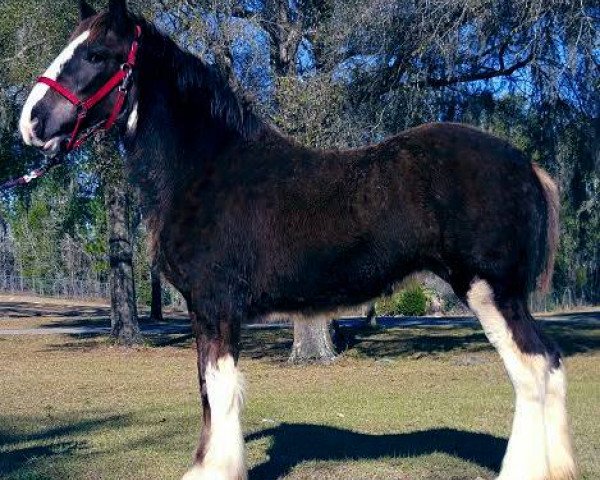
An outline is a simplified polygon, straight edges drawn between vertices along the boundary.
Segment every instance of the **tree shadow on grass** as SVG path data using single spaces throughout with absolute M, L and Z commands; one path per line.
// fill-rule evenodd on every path
M 557 343 L 561 351 L 564 355 L 569 356 L 576 354 L 589 353 L 600 350 L 600 321 L 593 322 L 589 321 L 587 322 L 566 321 L 562 322 L 547 322 L 542 324 L 542 330 L 547 337 Z
M 245 439 L 249 442 L 272 436 L 274 441 L 268 452 L 268 461 L 251 469 L 249 480 L 267 480 L 276 479 L 286 475 L 296 466 L 306 461 L 328 461 L 373 460 L 386 457 L 412 457 L 441 452 L 471 462 L 495 472 L 499 470 L 500 465 L 508 441 L 485 433 L 464 431 L 446 428 L 428 430 L 399 434 L 370 435 L 332 427 L 307 424 L 285 424 L 251 434 Z
M 468 326 L 461 324 L 455 326 L 450 323 L 439 326 L 430 325 L 398 327 L 387 330 L 367 328 L 340 329 L 342 340 L 337 342 L 339 351 L 353 351 L 359 355 L 373 358 L 390 357 L 404 357 L 418 355 L 440 355 L 446 353 L 476 353 L 493 349 L 478 324 Z M 588 353 L 600 350 L 600 316 L 597 312 L 573 315 L 560 315 L 566 319 L 559 321 L 539 321 L 538 325 L 549 339 L 557 343 L 564 355 L 569 356 L 577 354 Z
M 289 328 L 280 328 L 276 329 L 242 330 L 242 338 L 241 342 L 242 346 L 242 358 L 261 359 L 267 359 L 279 363 L 287 360 L 290 354 L 293 342 L 293 331 Z
M 454 325 L 450 319 L 439 325 L 430 325 L 431 319 L 425 319 L 423 325 L 414 324 L 387 329 L 364 327 L 340 328 L 336 333 L 336 344 L 338 351 L 373 358 L 389 357 L 394 358 L 421 356 L 435 356 L 458 353 L 478 353 L 484 351 L 494 351 L 480 327 L 474 320 L 470 326 L 464 322 Z M 559 316 L 565 318 L 560 321 L 540 321 L 539 325 L 549 338 L 557 343 L 566 356 L 589 353 L 600 350 L 600 314 L 595 312 Z M 293 340 L 293 331 L 289 328 L 275 328 L 271 329 L 242 329 L 242 358 L 267 359 L 278 363 L 287 360 Z M 174 330 L 170 331 L 166 328 L 161 332 L 145 330 L 145 336 L 148 346 L 163 347 L 188 348 L 192 347 L 193 337 L 185 320 L 175 318 L 162 323 L 167 327 L 173 326 Z M 68 348 L 79 349 L 87 347 L 80 341 L 87 338 L 91 347 L 103 344 L 93 340 L 105 337 L 105 333 L 69 334 L 74 342 L 56 345 L 51 345 L 53 349 Z M 85 325 L 85 319 L 50 325 L 52 327 Z
M 371 335 L 362 336 L 351 346 L 360 355 L 374 358 L 389 357 L 407 357 L 417 355 L 438 355 L 451 352 L 465 352 L 474 353 L 484 350 L 491 349 L 484 334 L 472 332 L 442 334 L 432 327 L 429 331 L 420 333 L 400 331 L 401 335 L 394 335 L 391 331 L 387 338 L 377 338 L 381 335 Z
M 111 315 L 108 307 L 79 306 L 73 307 L 66 307 L 59 305 L 29 302 L 0 301 L 0 315 L 5 318 L 14 319 L 33 317 L 54 317 L 58 318 L 87 317 L 99 317 Z
M 19 432 L 19 427 L 15 426 L 23 422 L 13 417 L 0 416 L 0 478 L 32 465 L 40 461 L 46 461 L 52 457 L 59 456 L 87 449 L 87 440 L 73 440 L 72 436 L 79 436 L 90 433 L 98 429 L 121 425 L 127 420 L 125 416 L 114 415 L 100 418 L 68 423 L 54 427 L 42 429 L 33 433 Z
M 141 328 L 151 331 L 166 332 L 165 334 L 182 333 L 186 333 L 192 329 L 188 319 L 183 317 L 170 317 L 160 321 L 150 321 L 148 316 L 143 316 L 139 315 L 138 321 Z M 67 318 L 56 321 L 57 316 L 53 316 L 54 320 L 51 322 L 40 325 L 45 328 L 100 327 L 110 328 L 111 322 L 110 316 L 85 316 L 83 315 L 76 318 Z

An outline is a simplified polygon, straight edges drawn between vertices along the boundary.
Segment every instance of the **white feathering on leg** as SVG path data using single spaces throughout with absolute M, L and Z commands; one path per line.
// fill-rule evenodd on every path
M 566 382 L 563 362 L 561 361 L 558 368 L 551 370 L 548 376 L 546 401 L 545 406 L 546 440 L 551 480 L 573 480 L 577 477 L 576 467 L 572 450 L 566 406 Z
M 207 392 L 210 408 L 210 430 L 206 452 L 201 464 L 196 465 L 185 474 L 182 480 L 246 480 L 247 476 L 243 435 L 241 429 L 240 416 L 243 405 L 243 379 L 230 354 L 219 359 L 216 365 L 209 363 L 205 372 Z

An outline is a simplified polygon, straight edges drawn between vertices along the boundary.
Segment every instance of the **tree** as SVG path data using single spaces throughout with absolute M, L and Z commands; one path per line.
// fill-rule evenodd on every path
M 138 322 L 134 277 L 133 272 L 133 255 L 131 237 L 128 223 L 129 207 L 129 195 L 124 185 L 111 183 L 105 187 L 106 205 L 108 216 L 108 230 L 111 300 L 111 336 L 120 343 L 127 345 L 141 343 L 141 334 Z
M 311 317 L 298 317 L 294 319 L 294 340 L 290 356 L 289 361 L 295 363 L 331 363 L 336 357 L 329 330 L 329 320 L 327 316 L 322 315 Z
M 141 343 L 142 337 L 138 322 L 138 318 L 133 263 L 133 248 L 130 213 L 131 207 L 131 193 L 124 174 L 122 158 L 114 147 L 114 143 L 110 138 L 96 142 L 95 154 L 102 160 L 103 165 L 102 169 L 104 185 L 108 227 L 109 263 L 110 270 L 109 274 L 111 295 L 111 336 L 119 343 L 130 346 Z

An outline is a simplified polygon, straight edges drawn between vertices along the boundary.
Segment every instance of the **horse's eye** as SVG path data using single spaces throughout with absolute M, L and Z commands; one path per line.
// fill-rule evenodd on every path
M 105 61 L 105 57 L 102 54 L 94 52 L 90 52 L 87 57 L 87 61 L 91 63 L 96 64 L 101 63 Z

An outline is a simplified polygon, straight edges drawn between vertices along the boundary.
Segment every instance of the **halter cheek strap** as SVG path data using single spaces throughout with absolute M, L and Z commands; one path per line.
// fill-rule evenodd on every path
M 76 123 L 65 150 L 70 151 L 79 147 L 86 141 L 88 137 L 100 129 L 107 131 L 115 124 L 123 108 L 131 82 L 131 75 L 136 63 L 141 27 L 136 24 L 135 31 L 135 37 L 131 45 L 126 62 L 120 68 L 104 85 L 86 100 L 81 100 L 71 91 L 53 79 L 41 76 L 37 82 L 45 84 L 65 98 L 76 107 L 78 111 Z M 108 118 L 96 125 L 80 136 L 79 133 L 89 111 L 111 93 L 118 86 L 116 101 Z

